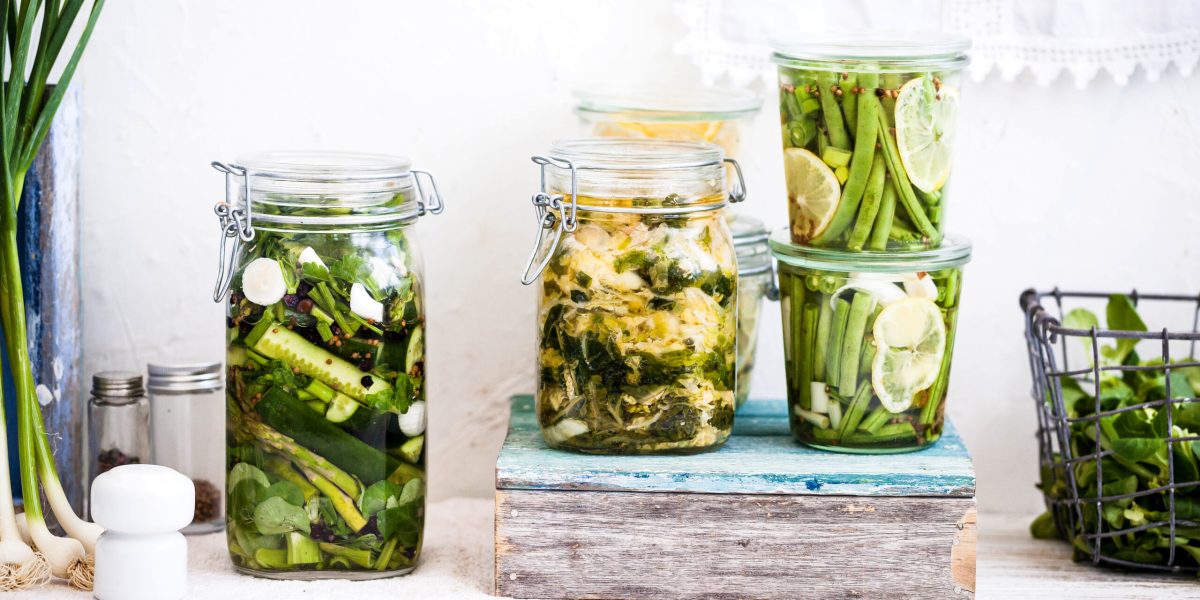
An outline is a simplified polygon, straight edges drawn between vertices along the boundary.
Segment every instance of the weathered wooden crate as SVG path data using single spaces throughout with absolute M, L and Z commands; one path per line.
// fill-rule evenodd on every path
M 751 401 L 738 412 L 733 437 L 718 451 L 690 456 L 594 456 L 550 450 L 540 437 L 530 396 L 514 397 L 508 435 L 497 461 L 495 532 L 496 593 L 519 598 L 700 598 L 967 597 L 974 593 L 976 541 L 975 477 L 969 454 L 951 425 L 936 446 L 923 452 L 888 456 L 858 456 L 814 451 L 792 441 L 783 401 Z

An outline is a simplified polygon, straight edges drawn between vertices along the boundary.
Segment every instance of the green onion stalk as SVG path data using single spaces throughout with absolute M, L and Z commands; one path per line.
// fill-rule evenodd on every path
M 84 589 L 91 589 L 95 543 L 102 529 L 79 518 L 72 509 L 60 483 L 37 398 L 29 348 L 20 261 L 17 243 L 18 227 L 17 216 L 26 176 L 43 142 L 101 12 L 105 0 L 93 0 L 85 11 L 86 0 L 0 0 L 0 65 L 10 66 L 0 85 L 0 187 L 4 202 L 0 210 L 0 317 L 16 394 L 19 458 L 24 507 L 21 523 L 17 520 L 7 468 L 0 476 L 0 590 L 22 589 L 45 583 L 51 574 Z M 70 32 L 77 23 L 82 23 L 80 33 L 55 85 L 49 85 L 49 77 L 63 55 Z M 68 537 L 55 536 L 47 527 L 41 500 L 42 493 Z M 0 464 L 7 463 L 6 416 L 0 403 Z

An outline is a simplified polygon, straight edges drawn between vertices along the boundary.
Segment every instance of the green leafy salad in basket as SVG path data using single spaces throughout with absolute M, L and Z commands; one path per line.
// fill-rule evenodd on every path
M 245 252 L 232 289 L 228 320 L 228 537 L 234 564 L 258 572 L 309 570 L 389 571 L 413 567 L 421 547 L 425 486 L 424 311 L 416 263 L 404 232 L 291 233 L 260 230 Z
M 1090 560 L 1097 548 L 1101 557 L 1143 565 L 1167 566 L 1174 543 L 1174 567 L 1200 569 L 1200 403 L 1192 401 L 1200 387 L 1200 369 L 1190 357 L 1171 362 L 1180 366 L 1164 370 L 1160 340 L 1142 341 L 1142 351 L 1153 351 L 1154 359 L 1139 358 L 1137 338 L 1108 339 L 1097 350 L 1088 336 L 1063 339 L 1064 347 L 1089 366 L 1082 375 L 1058 377 L 1065 416 L 1069 419 L 1069 451 L 1076 462 L 1071 468 L 1080 501 L 1078 514 L 1069 502 L 1073 500 L 1067 469 L 1060 454 L 1054 454 L 1052 465 L 1043 467 L 1040 487 L 1054 508 L 1037 518 L 1030 527 L 1033 535 L 1040 538 L 1065 538 L 1074 545 L 1077 560 Z M 1108 330 L 1144 331 L 1148 330 L 1128 296 L 1114 295 L 1109 298 L 1106 313 Z M 1073 309 L 1063 318 L 1062 327 L 1087 331 L 1101 325 L 1096 315 L 1084 309 Z M 1099 382 L 1093 378 L 1092 355 L 1099 355 Z M 1048 390 L 1045 402 L 1054 402 Z M 1134 368 L 1103 370 L 1118 366 Z

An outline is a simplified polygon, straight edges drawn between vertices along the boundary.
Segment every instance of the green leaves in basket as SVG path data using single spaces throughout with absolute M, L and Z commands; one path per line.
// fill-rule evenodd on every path
M 1096 540 L 1083 539 L 1083 533 L 1130 531 L 1100 539 L 1099 553 L 1104 557 L 1149 565 L 1165 565 L 1170 554 L 1172 503 L 1176 526 L 1174 530 L 1175 565 L 1200 570 L 1200 527 L 1189 524 L 1200 521 L 1200 441 L 1172 441 L 1200 434 L 1200 402 L 1155 403 L 1168 399 L 1192 399 L 1200 385 L 1200 367 L 1171 368 L 1169 375 L 1159 359 L 1142 361 L 1138 356 L 1136 339 L 1117 339 L 1100 347 L 1101 366 L 1125 365 L 1152 368 L 1138 371 L 1102 371 L 1099 384 L 1090 377 L 1062 377 L 1058 382 L 1066 417 L 1081 420 L 1069 424 L 1069 447 L 1074 458 L 1085 458 L 1071 467 L 1079 498 L 1106 498 L 1098 503 L 1084 500 L 1077 511 L 1060 509 L 1057 514 L 1049 511 L 1035 519 L 1030 528 L 1033 537 L 1048 539 L 1059 537 L 1059 525 L 1072 534 L 1077 559 L 1091 559 Z M 1148 330 L 1129 297 L 1114 294 L 1109 300 L 1105 314 L 1107 330 L 1142 331 Z M 1042 491 L 1051 500 L 1066 501 L 1071 499 L 1066 467 L 1056 455 L 1054 464 L 1042 468 Z M 1083 309 L 1072 310 L 1063 318 L 1064 327 L 1086 330 L 1100 326 L 1095 315 Z M 1090 363 L 1091 339 L 1081 338 Z M 1085 419 L 1099 412 L 1119 411 L 1096 419 Z M 1173 498 L 1163 487 L 1176 484 Z M 1197 362 L 1189 357 L 1178 362 Z

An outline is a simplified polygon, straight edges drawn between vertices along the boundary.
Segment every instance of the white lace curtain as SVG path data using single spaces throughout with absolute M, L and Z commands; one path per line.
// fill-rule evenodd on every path
M 700 66 L 706 81 L 726 79 L 735 84 L 745 84 L 770 73 L 768 42 L 815 32 L 849 32 L 865 30 L 939 30 L 967 35 L 973 40 L 971 74 L 976 80 L 995 75 L 1010 81 L 1028 70 L 1039 84 L 1047 85 L 1066 72 L 1081 89 L 1103 71 L 1122 86 L 1140 69 L 1147 81 L 1154 81 L 1173 64 L 1182 75 L 1190 75 L 1200 56 L 1200 1 L 1189 0 L 680 0 L 676 9 L 690 33 L 676 48 Z

